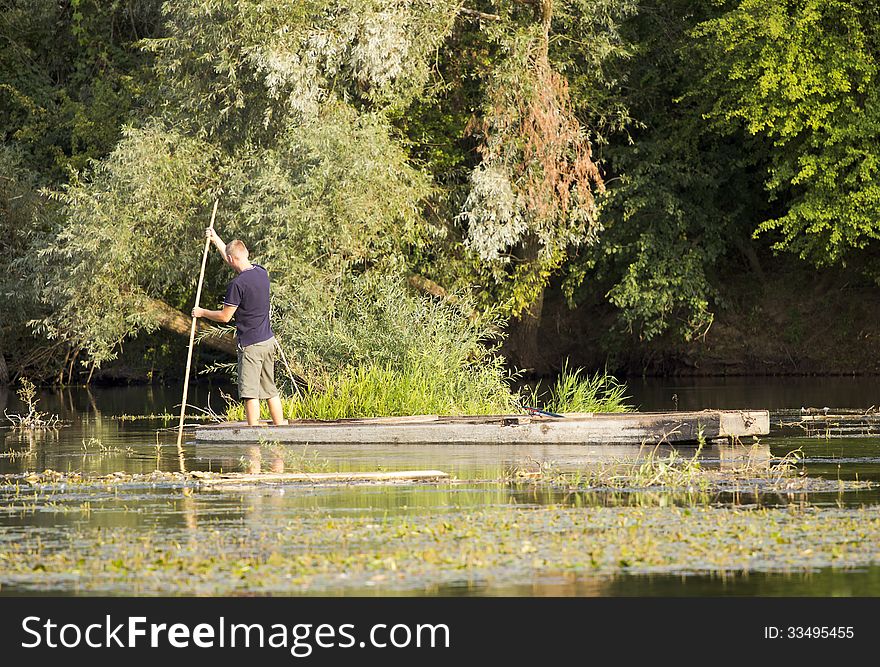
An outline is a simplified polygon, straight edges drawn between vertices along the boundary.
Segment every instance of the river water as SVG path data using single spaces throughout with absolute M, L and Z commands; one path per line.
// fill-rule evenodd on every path
M 575 563 L 555 560 L 559 533 L 525 525 L 532 521 L 587 521 L 611 531 L 634 515 L 645 524 L 684 521 L 667 539 L 660 527 L 658 552 L 688 532 L 693 511 L 731 530 L 753 531 L 752 525 L 727 526 L 747 511 L 776 526 L 773 539 L 783 545 L 791 541 L 786 524 L 794 510 L 811 521 L 847 521 L 880 506 L 878 488 L 766 497 L 758 501 L 748 494 L 686 501 L 662 493 L 580 494 L 504 481 L 512 469 L 549 461 L 561 471 L 586 467 L 622 454 L 593 448 L 348 446 L 294 451 L 299 463 L 330 471 L 439 469 L 452 475 L 455 481 L 436 484 L 297 486 L 202 492 L 166 483 L 118 489 L 68 488 L 31 496 L 8 484 L 0 489 L 0 594 L 339 594 L 414 595 L 775 595 L 880 595 L 880 544 L 853 544 L 876 536 L 840 538 L 860 551 L 860 557 L 828 561 L 810 555 L 823 539 L 796 525 L 799 552 L 751 554 L 744 565 L 717 563 L 711 554 L 694 554 L 698 547 L 629 565 L 616 554 L 613 568 L 595 564 L 595 574 Z M 174 445 L 176 418 L 129 419 L 125 416 L 175 414 L 179 400 L 179 387 L 90 388 L 42 392 L 38 408 L 70 423 L 64 428 L 32 437 L 6 428 L 0 429 L 0 475 L 19 475 L 47 470 L 94 475 L 178 470 L 179 462 Z M 857 377 L 808 378 L 630 379 L 630 402 L 644 412 L 720 408 L 767 408 L 777 417 L 805 407 L 867 408 L 880 402 L 877 378 Z M 198 549 L 209 539 L 216 540 L 216 550 L 242 550 L 241 562 L 259 555 L 260 563 L 326 552 L 327 560 L 307 563 L 299 575 L 284 568 L 286 580 L 266 566 L 266 576 L 230 590 L 199 571 L 171 583 L 156 573 L 155 559 L 146 558 L 144 568 L 114 577 L 114 568 L 129 567 L 146 553 L 140 544 L 147 539 L 165 560 L 170 545 L 190 541 L 191 568 L 215 562 Z M 777 458 L 799 449 L 801 470 L 810 477 L 880 483 L 880 437 L 826 438 L 806 437 L 797 430 L 777 428 L 759 445 Z M 252 446 L 197 445 L 189 440 L 184 447 L 187 470 L 234 471 L 283 465 Z M 423 539 L 425 531 L 458 531 L 457 520 L 473 525 L 456 544 L 474 544 L 459 563 L 422 569 L 406 563 L 406 549 L 433 558 Z M 383 549 L 391 538 L 375 526 L 385 526 L 408 545 L 377 564 L 357 561 L 350 546 L 341 557 L 328 542 L 336 530 L 343 541 L 372 530 Z M 191 390 L 190 404 L 222 411 L 226 388 L 198 386 Z M 507 547 L 499 522 L 516 530 L 516 558 L 497 558 Z M 0 412 L 21 413 L 24 408 L 13 394 L 0 388 Z M 701 454 L 705 468 L 723 467 L 726 453 L 710 446 Z M 277 536 L 295 529 L 307 537 L 300 551 Z M 93 558 L 109 564 L 128 559 L 127 565 L 94 567 Z M 524 561 L 519 552 L 543 554 L 541 560 Z M 639 551 L 640 534 L 635 533 L 629 549 Z M 22 568 L 20 560 L 34 558 L 34 569 Z M 231 564 L 225 560 L 215 567 L 226 573 Z M 400 537 L 403 525 L 414 535 L 422 535 Z M 543 547 L 535 536 L 550 535 Z

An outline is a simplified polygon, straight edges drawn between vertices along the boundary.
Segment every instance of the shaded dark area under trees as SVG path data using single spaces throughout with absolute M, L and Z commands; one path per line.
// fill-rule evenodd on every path
M 309 377 L 376 358 L 393 365 L 395 349 L 418 355 L 419 337 L 384 326 L 402 312 L 415 322 L 420 299 L 438 300 L 486 330 L 507 333 L 501 350 L 513 369 L 553 374 L 564 362 L 623 373 L 797 373 L 880 372 L 880 86 L 880 9 L 867 0 L 648 0 L 413 0 L 197 1 L 3 0 L 0 4 L 0 384 L 22 375 L 49 382 L 179 380 L 203 237 L 212 200 L 220 197 L 217 226 L 224 238 L 242 237 L 272 274 L 275 330 L 293 355 L 296 373 Z M 230 331 L 204 334 L 201 366 L 230 360 Z M 204 303 L 220 299 L 229 274 L 217 261 L 209 263 Z M 434 334 L 431 350 L 456 344 L 452 325 L 446 343 Z M 373 309 L 354 316 L 351 304 L 364 302 Z

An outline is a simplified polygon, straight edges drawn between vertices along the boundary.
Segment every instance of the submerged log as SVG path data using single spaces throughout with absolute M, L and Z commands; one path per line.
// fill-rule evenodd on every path
M 190 316 L 157 299 L 148 299 L 148 312 L 156 321 L 162 329 L 174 333 L 189 337 L 192 320 Z M 198 323 L 197 332 L 200 344 L 232 355 L 236 354 L 236 345 L 234 335 L 224 332 L 200 319 Z

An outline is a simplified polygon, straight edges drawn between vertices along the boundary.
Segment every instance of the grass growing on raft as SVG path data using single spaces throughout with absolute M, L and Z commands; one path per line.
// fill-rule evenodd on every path
M 582 368 L 571 369 L 566 361 L 556 379 L 547 392 L 542 391 L 540 381 L 524 398 L 531 405 L 542 405 L 543 409 L 555 413 L 573 413 L 596 412 L 613 413 L 630 412 L 633 408 L 625 403 L 628 398 L 626 394 L 626 385 L 604 371 L 591 376 Z
M 453 415 L 488 415 L 520 412 L 518 395 L 511 390 L 506 378 L 495 365 L 442 369 L 440 365 L 425 363 L 402 370 L 385 366 L 372 365 L 346 369 L 338 374 L 326 377 L 321 390 L 310 388 L 297 396 L 282 398 L 285 417 L 292 418 L 332 420 L 346 418 L 397 416 L 424 414 Z M 541 401 L 537 396 L 537 388 L 525 400 L 530 404 L 555 412 L 626 412 L 632 409 L 624 403 L 626 387 L 612 376 L 600 373 L 591 377 L 581 369 L 570 371 L 565 368 L 550 390 L 549 400 Z M 231 403 L 227 410 L 227 420 L 236 421 L 245 419 L 243 403 Z M 261 418 L 269 419 L 267 406 L 263 403 L 261 407 Z
M 344 418 L 394 416 L 421 414 L 494 414 L 510 412 L 514 409 L 514 398 L 500 374 L 493 368 L 461 368 L 443 372 L 426 364 L 404 370 L 372 365 L 345 370 L 324 380 L 322 389 L 309 388 L 299 395 L 282 398 L 285 417 L 330 420 Z M 227 418 L 231 420 L 244 420 L 244 411 L 242 403 L 232 403 L 227 410 Z M 261 407 L 262 417 L 268 418 L 267 408 L 264 403 Z
M 286 418 L 323 419 L 398 416 L 422 414 L 455 415 L 503 414 L 521 412 L 519 405 L 523 397 L 512 388 L 514 379 L 498 351 L 505 322 L 493 311 L 478 314 L 473 298 L 466 292 L 444 300 L 413 296 L 399 281 L 378 281 L 364 277 L 330 295 L 321 318 L 308 322 L 297 318 L 303 309 L 288 308 L 280 296 L 273 325 L 293 353 L 288 356 L 298 362 L 296 372 L 307 379 L 309 387 L 297 395 L 293 387 L 281 387 Z M 549 410 L 625 412 L 625 387 L 605 373 L 591 377 L 580 369 L 572 371 L 566 365 L 552 389 Z M 244 419 L 243 405 L 231 404 L 226 415 L 231 421 Z M 285 384 L 291 379 L 284 362 L 276 363 L 276 380 Z M 264 404 L 261 417 L 269 417 Z M 532 401 L 530 405 L 540 408 L 540 401 Z

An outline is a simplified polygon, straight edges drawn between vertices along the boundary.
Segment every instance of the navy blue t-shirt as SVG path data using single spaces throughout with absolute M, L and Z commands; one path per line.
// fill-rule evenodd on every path
M 270 299 L 270 283 L 268 273 L 264 267 L 253 263 L 251 268 L 240 273 L 229 283 L 224 301 L 225 305 L 237 306 L 235 316 L 238 344 L 243 347 L 268 340 L 274 335 L 270 327 L 269 317 Z

